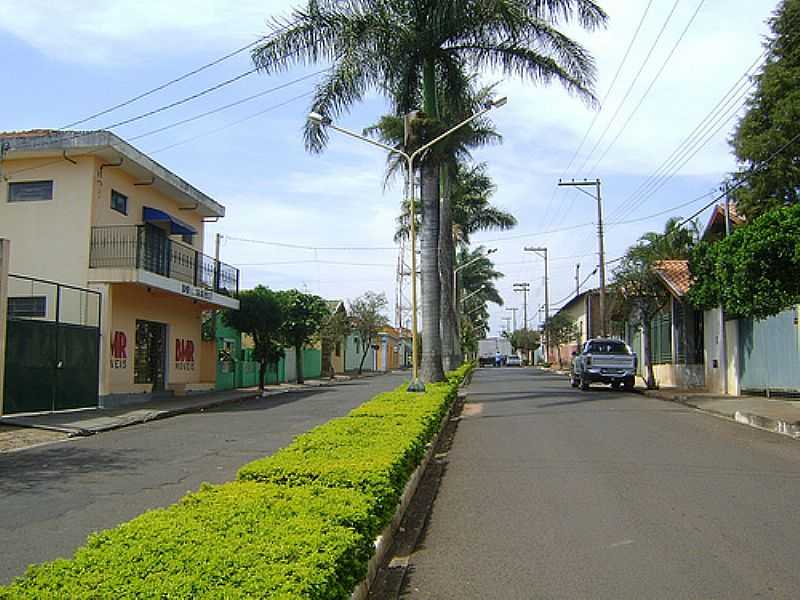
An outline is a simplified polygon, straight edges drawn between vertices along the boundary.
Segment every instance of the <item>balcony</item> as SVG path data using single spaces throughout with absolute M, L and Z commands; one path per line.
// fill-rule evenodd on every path
M 103 269 L 112 272 L 135 270 L 159 276 L 181 285 L 169 285 L 167 289 L 229 307 L 231 302 L 214 302 L 214 295 L 218 294 L 227 298 L 233 298 L 239 292 L 239 270 L 204 254 L 185 244 L 170 239 L 165 231 L 155 226 L 147 224 L 126 226 L 92 226 L 89 265 L 91 269 Z M 146 277 L 148 284 L 152 278 Z

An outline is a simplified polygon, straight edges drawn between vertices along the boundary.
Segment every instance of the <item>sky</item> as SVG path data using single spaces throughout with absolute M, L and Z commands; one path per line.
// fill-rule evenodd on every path
M 492 202 L 518 217 L 518 226 L 509 232 L 487 232 L 474 236 L 473 244 L 498 249 L 493 258 L 504 277 L 497 283 L 506 305 L 491 306 L 491 335 L 498 335 L 517 306 L 517 326 L 522 327 L 522 297 L 511 289 L 514 283 L 529 282 L 528 317 L 534 327 L 544 298 L 544 261 L 524 246 L 549 248 L 551 313 L 575 294 L 577 264 L 583 289 L 597 285 L 597 202 L 574 188 L 558 188 L 558 179 L 600 179 L 606 227 L 606 261 L 617 258 L 646 231 L 662 230 L 667 217 L 688 217 L 712 199 L 726 173 L 736 167 L 727 142 L 750 84 L 743 77 L 762 54 L 767 19 L 778 4 L 773 0 L 601 0 L 610 17 L 606 29 L 589 33 L 572 26 L 562 27 L 594 56 L 599 74 L 595 91 L 602 108 L 594 109 L 556 84 L 546 85 L 484 72 L 482 78 L 510 100 L 491 114 L 504 143 L 474 151 L 474 160 L 485 163 L 498 188 Z M 385 292 L 394 307 L 398 250 L 393 240 L 402 189 L 398 182 L 384 184 L 386 157 L 380 149 L 333 133 L 326 151 L 314 155 L 305 150 L 301 133 L 315 82 L 325 65 L 308 65 L 274 75 L 252 74 L 196 99 L 111 130 L 227 207 L 227 217 L 207 227 L 206 250 L 213 253 L 213 234 L 222 233 L 221 259 L 240 268 L 244 287 L 261 283 L 277 289 L 298 288 L 329 298 L 351 300 L 368 290 Z M 228 2 L 224 0 L 125 0 L 52 3 L 46 0 L 4 0 L 0 5 L 0 50 L 7 84 L 0 100 L 0 130 L 62 127 L 115 105 L 253 42 L 276 26 L 274 19 L 287 17 L 297 2 L 274 0 Z M 105 128 L 180 99 L 254 68 L 246 51 L 134 103 L 76 126 L 80 128 Z M 340 125 L 359 131 L 388 111 L 386 101 L 375 91 L 339 120 Z M 686 139 L 692 152 L 673 154 Z M 206 112 L 235 103 L 232 107 L 201 117 Z

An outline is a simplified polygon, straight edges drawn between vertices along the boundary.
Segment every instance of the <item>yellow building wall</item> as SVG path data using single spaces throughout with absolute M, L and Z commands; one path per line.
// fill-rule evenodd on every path
M 203 251 L 203 226 L 202 217 L 194 210 L 180 210 L 176 201 L 158 191 L 155 187 L 146 185 L 134 185 L 137 181 L 120 168 L 106 167 L 100 172 L 101 161 L 97 160 L 95 166 L 96 171 L 95 192 L 92 205 L 92 224 L 96 226 L 127 225 L 142 224 L 142 210 L 144 206 L 161 210 L 197 229 L 198 235 L 193 236 L 193 248 Z M 111 194 L 112 190 L 127 196 L 127 216 L 111 208 Z
M 7 159 L 2 164 L 2 170 L 8 181 L 0 180 L 0 236 L 11 240 L 13 248 L 10 267 L 11 272 L 79 286 L 86 286 L 89 260 L 89 239 L 91 222 L 95 156 L 73 158 L 77 164 L 64 160 L 54 162 L 53 157 L 38 159 Z M 8 203 L 9 182 L 39 181 L 53 179 L 53 199 L 49 201 L 19 202 Z
M 201 339 L 202 307 L 189 299 L 153 289 L 148 292 L 146 287 L 133 284 L 112 284 L 111 289 L 111 306 L 110 325 L 106 339 L 107 345 L 112 343 L 116 332 L 123 332 L 127 340 L 127 359 L 122 363 L 115 362 L 110 355 L 103 368 L 107 371 L 108 393 L 146 393 L 151 391 L 152 384 L 134 384 L 134 367 L 136 319 L 166 323 L 166 369 L 165 388 L 170 389 L 187 384 L 213 383 L 213 379 L 203 382 L 203 353 L 207 351 Z M 178 339 L 191 340 L 194 345 L 194 363 L 176 362 L 176 343 Z

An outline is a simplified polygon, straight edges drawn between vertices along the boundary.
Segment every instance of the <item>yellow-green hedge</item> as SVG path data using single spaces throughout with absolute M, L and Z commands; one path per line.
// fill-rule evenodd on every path
M 425 393 L 412 394 L 400 389 L 379 395 L 342 418 L 333 420 L 295 439 L 291 445 L 275 454 L 242 467 L 238 481 L 216 486 L 206 485 L 166 509 L 153 510 L 115 528 L 95 535 L 72 557 L 30 567 L 26 574 L 0 590 L 0 599 L 35 598 L 93 599 L 98 598 L 203 598 L 348 599 L 356 584 L 365 576 L 376 533 L 390 520 L 405 484 L 423 456 L 462 380 L 470 375 L 471 364 L 450 373 L 445 383 L 429 385 Z

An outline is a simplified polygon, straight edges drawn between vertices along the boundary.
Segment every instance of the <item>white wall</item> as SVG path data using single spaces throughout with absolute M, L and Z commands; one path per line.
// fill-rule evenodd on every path
M 705 385 L 707 392 L 724 394 L 723 373 L 723 366 L 720 360 L 720 334 L 719 309 L 711 309 L 704 312 L 704 344 L 705 366 Z M 738 372 L 739 366 L 739 356 L 738 321 L 728 320 L 725 329 L 726 342 L 728 395 L 740 395 Z

